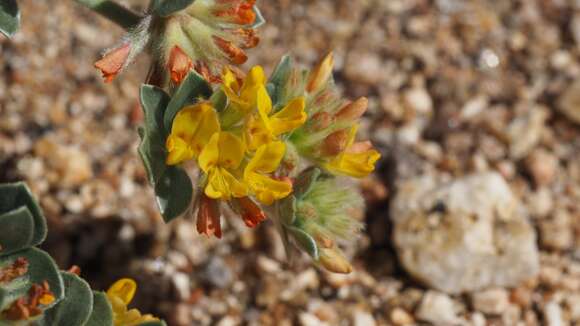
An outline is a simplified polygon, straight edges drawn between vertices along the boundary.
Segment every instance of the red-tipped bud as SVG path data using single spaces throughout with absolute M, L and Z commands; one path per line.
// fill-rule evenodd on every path
M 232 31 L 232 34 L 238 36 L 240 39 L 240 47 L 247 49 L 256 47 L 261 39 L 257 36 L 255 29 L 244 29 L 240 28 Z
M 334 61 L 333 54 L 331 51 L 323 60 L 310 74 L 306 89 L 309 93 L 320 89 L 323 85 L 327 83 L 332 73 L 333 65 L 334 67 Z
M 215 11 L 214 15 L 221 17 L 226 17 L 230 19 L 232 23 L 243 25 L 249 25 L 255 22 L 256 16 L 255 12 L 253 11 L 253 7 L 255 4 L 255 0 L 218 0 L 218 3 L 224 6 L 226 8 Z
M 314 132 L 319 131 L 326 128 L 332 124 L 333 120 L 333 119 L 332 115 L 327 112 L 319 112 L 315 114 L 314 114 L 310 120 L 308 126 L 309 130 Z
M 212 36 L 215 43 L 225 54 L 229 58 L 231 62 L 238 65 L 242 64 L 246 62 L 248 58 L 244 51 L 231 42 L 216 36 Z
M 119 47 L 110 51 L 102 57 L 103 58 L 95 62 L 94 66 L 101 71 L 102 75 L 106 82 L 111 82 L 115 77 L 125 66 L 127 62 L 131 48 L 130 44 L 127 43 Z
M 364 113 L 367 109 L 368 105 L 368 99 L 365 97 L 361 97 L 355 101 L 350 103 L 346 105 L 338 112 L 337 112 L 335 116 L 337 120 L 350 121 L 359 119 Z
M 221 77 L 212 73 L 206 63 L 202 61 L 196 61 L 195 65 L 194 66 L 194 70 L 200 74 L 204 79 L 210 83 L 214 84 L 218 84 L 222 82 Z
M 218 238 L 221 238 L 222 235 L 220 221 L 220 214 L 219 210 L 218 203 L 215 199 L 210 198 L 203 194 L 202 193 L 200 200 L 200 204 L 198 209 L 197 220 L 197 230 L 200 234 L 204 234 L 208 236 L 214 235 Z
M 254 201 L 247 197 L 243 197 L 238 199 L 237 199 L 240 209 L 241 216 L 245 223 L 247 227 L 253 228 L 266 219 L 266 215 Z
M 349 134 L 346 129 L 342 129 L 331 134 L 325 138 L 322 144 L 321 149 L 321 154 L 324 156 L 335 156 L 345 150 L 348 142 L 348 138 Z
M 176 84 L 180 84 L 186 76 L 189 71 L 193 68 L 193 64 L 190 58 L 180 47 L 176 45 L 172 49 L 170 53 L 169 58 L 167 65 L 172 81 Z

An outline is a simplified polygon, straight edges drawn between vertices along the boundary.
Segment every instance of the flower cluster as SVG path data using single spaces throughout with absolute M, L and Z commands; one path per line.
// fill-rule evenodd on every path
M 169 85 L 170 80 L 175 85 L 181 82 L 190 69 L 194 69 L 208 81 L 212 83 L 221 83 L 220 73 L 224 67 L 243 64 L 248 59 L 244 49 L 254 48 L 260 41 L 255 29 L 263 22 L 254 0 L 196 0 L 182 10 L 163 15 L 153 10 L 142 21 L 137 27 L 129 31 L 118 46 L 108 51 L 95 65 L 102 73 L 106 81 L 110 81 L 133 61 L 140 52 L 146 50 L 152 54 L 156 66 L 150 77 L 157 84 Z
M 266 78 L 261 67 L 255 66 L 241 82 L 228 68 L 224 70 L 221 89 L 226 96 L 229 104 L 219 111 L 210 101 L 202 101 L 184 108 L 176 115 L 166 141 L 167 157 L 166 164 L 173 165 L 192 159 L 196 161 L 202 173 L 200 178 L 203 191 L 199 197 L 199 203 L 197 227 L 199 232 L 209 235 L 221 236 L 219 217 L 219 208 L 215 200 L 226 201 L 239 212 L 247 225 L 254 226 L 265 218 L 264 214 L 250 197 L 251 196 L 264 205 L 270 205 L 275 201 L 288 196 L 292 191 L 292 183 L 288 178 L 275 174 L 286 151 L 284 137 L 304 123 L 306 119 L 304 98 L 300 97 L 293 99 L 284 107 L 277 111 L 273 110 L 272 101 L 266 89 Z

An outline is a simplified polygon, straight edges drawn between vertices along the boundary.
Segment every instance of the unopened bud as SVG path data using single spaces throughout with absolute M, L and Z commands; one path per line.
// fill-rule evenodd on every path
M 190 58 L 179 46 L 175 45 L 172 49 L 170 53 L 169 59 L 167 65 L 172 81 L 176 84 L 180 84 L 187 74 L 193 67 L 193 64 Z
M 331 114 L 327 112 L 319 112 L 313 115 L 308 123 L 309 130 L 314 132 L 319 131 L 328 127 L 333 122 L 333 118 Z
M 125 44 L 106 53 L 103 58 L 95 62 L 94 66 L 100 70 L 105 81 L 106 82 L 111 82 L 115 77 L 125 66 L 131 50 L 131 46 L 130 43 L 125 43 Z
M 336 248 L 320 248 L 320 256 L 319 261 L 322 266 L 329 271 L 336 273 L 347 274 L 352 272 L 352 266 Z
M 324 156 L 335 156 L 344 151 L 347 145 L 349 133 L 346 129 L 342 129 L 331 134 L 325 138 L 321 146 L 321 154 Z
M 323 60 L 311 73 L 306 88 L 307 92 L 312 92 L 321 88 L 325 84 L 326 84 L 329 79 L 331 75 L 334 63 L 333 53 L 331 51 Z
M 361 97 L 355 101 L 350 103 L 346 105 L 338 112 L 337 112 L 335 116 L 337 120 L 347 121 L 351 120 L 351 121 L 359 119 L 364 113 L 367 109 L 368 105 L 368 99 L 365 97 Z
M 216 36 L 212 36 L 215 43 L 226 55 L 230 59 L 232 63 L 240 65 L 246 62 L 248 58 L 244 51 L 231 42 Z

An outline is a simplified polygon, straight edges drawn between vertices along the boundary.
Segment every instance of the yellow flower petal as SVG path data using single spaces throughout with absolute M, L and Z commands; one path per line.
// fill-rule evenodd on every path
M 375 149 L 371 149 L 360 153 L 352 153 L 346 152 L 340 155 L 335 159 L 324 165 L 326 169 L 333 173 L 349 175 L 350 176 L 360 178 L 364 177 L 374 171 L 376 161 L 380 158 L 380 154 Z
M 269 121 L 268 116 L 270 113 L 272 109 L 272 102 L 268 93 L 267 92 L 266 87 L 262 86 L 257 89 L 257 106 L 259 115 L 266 125 L 266 126 L 269 130 L 268 121 Z
M 245 145 L 240 138 L 231 133 L 227 132 L 221 132 L 219 135 L 218 150 L 219 152 L 218 165 L 222 167 L 230 169 L 234 169 L 238 168 L 244 156 L 245 152 Z
M 267 173 L 271 173 L 275 171 L 278 167 L 285 153 L 286 147 L 284 143 L 279 141 L 277 142 L 272 142 L 268 144 L 260 146 L 246 167 L 244 174 L 249 176 L 252 172 Z
M 246 182 L 251 190 L 259 201 L 266 205 L 271 205 L 276 200 L 284 198 L 292 192 L 292 184 L 287 181 L 276 180 L 270 177 L 256 173 L 249 173 L 246 179 Z
M 221 199 L 228 200 L 234 197 L 238 198 L 247 196 L 247 186 L 235 178 L 230 172 L 223 168 L 217 167 L 209 170 L 209 176 L 208 183 L 205 189 L 205 194 L 209 197 L 215 199 Z
M 306 121 L 307 117 L 305 110 L 305 101 L 303 97 L 300 97 L 293 100 L 286 106 L 281 110 L 270 117 L 270 121 L 269 124 L 273 134 L 276 136 L 289 132 L 301 126 Z
M 197 106 L 199 114 L 198 113 L 199 124 L 191 140 L 190 145 L 193 152 L 197 157 L 200 154 L 203 148 L 209 141 L 209 140 L 213 134 L 220 131 L 220 127 L 218 115 L 213 106 L 208 103 L 202 103 Z
M 240 94 L 244 99 L 249 100 L 253 97 L 253 92 L 260 86 L 264 86 L 266 82 L 266 79 L 264 71 L 260 65 L 252 67 L 245 79 L 241 91 L 240 89 Z
M 166 160 L 166 165 L 175 165 L 187 160 L 191 159 L 195 156 L 189 145 L 184 139 L 171 134 L 166 141 L 166 146 L 168 153 Z
M 215 132 L 212 136 L 209 141 L 203 149 L 199 156 L 198 160 L 198 164 L 205 173 L 209 173 L 210 169 L 214 168 L 217 164 L 219 159 L 219 145 L 220 133 Z
M 107 291 L 107 296 L 110 297 L 120 298 L 125 305 L 128 305 L 132 300 L 137 289 L 137 285 L 135 281 L 126 277 L 115 282 Z

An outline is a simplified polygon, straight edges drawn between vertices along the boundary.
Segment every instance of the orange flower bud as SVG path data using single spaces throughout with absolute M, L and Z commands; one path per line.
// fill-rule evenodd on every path
M 347 152 L 352 153 L 362 153 L 372 149 L 373 147 L 372 143 L 369 141 L 361 141 L 363 142 L 358 142 L 351 145 L 347 150 Z
M 180 84 L 187 74 L 193 67 L 193 63 L 189 57 L 179 46 L 175 45 L 172 49 L 170 53 L 169 59 L 167 65 L 172 81 L 176 84 Z
M 102 59 L 98 60 L 94 65 L 97 69 L 101 70 L 102 75 L 106 82 L 111 82 L 115 77 L 123 68 L 126 64 L 128 59 L 131 48 L 130 44 L 127 43 L 111 51 L 104 55 Z
M 222 82 L 221 77 L 212 73 L 206 63 L 198 60 L 195 64 L 194 66 L 194 70 L 200 74 L 204 79 L 210 83 L 214 84 L 218 84 Z
M 233 34 L 239 37 L 241 42 L 240 47 L 248 49 L 253 48 L 257 46 L 260 40 L 260 38 L 256 35 L 256 31 L 253 29 L 244 29 L 240 28 L 240 29 L 233 30 L 232 33 Z
M 367 109 L 368 105 L 368 99 L 365 97 L 361 97 L 355 101 L 348 104 L 343 107 L 335 116 L 337 120 L 356 120 L 360 118 L 364 113 Z
M 320 248 L 320 258 L 319 260 L 322 266 L 329 271 L 336 273 L 347 274 L 352 272 L 352 266 L 337 249 L 333 248 Z
M 342 129 L 331 134 L 325 138 L 321 146 L 321 154 L 325 156 L 335 156 L 344 151 L 347 145 L 349 133 L 347 129 Z
M 307 92 L 312 92 L 321 88 L 329 79 L 332 73 L 334 62 L 333 54 L 331 51 L 324 59 L 311 73 L 306 88 Z
M 315 131 L 319 131 L 328 127 L 333 122 L 333 118 L 332 115 L 327 112 L 319 112 L 315 114 L 314 114 L 310 120 L 308 126 L 309 130 L 315 132 Z
M 12 264 L 7 266 L 0 269 L 0 284 L 10 282 L 17 278 L 22 276 L 26 274 L 28 270 L 29 264 L 27 260 L 23 257 L 18 257 Z
M 228 56 L 232 63 L 239 65 L 245 63 L 248 59 L 246 55 L 243 50 L 238 47 L 231 42 L 217 36 L 213 36 L 214 41 L 217 46 Z
M 200 204 L 198 209 L 197 220 L 197 230 L 200 234 L 204 234 L 208 236 L 215 235 L 217 238 L 221 238 L 222 235 L 220 221 L 220 214 L 218 205 L 217 201 L 202 194 L 200 200 Z
M 214 12 L 215 15 L 221 17 L 229 17 L 232 21 L 234 23 L 242 25 L 248 25 L 253 24 L 256 18 L 256 15 L 253 10 L 253 6 L 255 5 L 256 0 L 219 0 L 218 3 L 226 6 L 226 9 L 222 9 Z
M 257 204 L 247 197 L 238 198 L 237 201 L 240 207 L 241 212 L 241 216 L 245 223 L 247 227 L 253 228 L 266 219 L 266 215 L 260 208 Z

